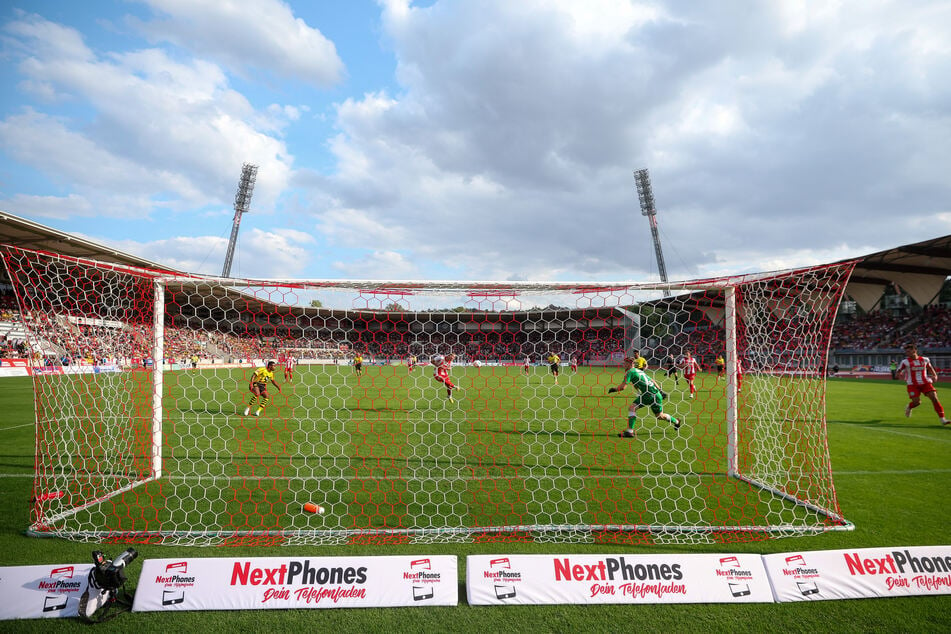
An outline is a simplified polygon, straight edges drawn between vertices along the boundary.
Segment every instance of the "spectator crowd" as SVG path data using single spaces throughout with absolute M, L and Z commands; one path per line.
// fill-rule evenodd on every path
M 614 357 L 625 352 L 625 329 L 618 326 L 551 328 L 539 323 L 533 328 L 523 328 L 523 324 L 509 322 L 500 329 L 454 329 L 450 331 L 418 332 L 411 329 L 377 328 L 323 331 L 321 336 L 278 336 L 264 328 L 260 333 L 227 331 L 242 324 L 219 323 L 220 330 L 205 330 L 168 323 L 164 331 L 164 353 L 166 361 L 188 362 L 194 358 L 227 360 L 276 359 L 286 356 L 339 361 L 358 353 L 369 358 L 393 360 L 453 353 L 459 358 L 522 362 L 527 357 L 538 362 L 554 351 L 564 359 L 576 358 L 582 364 Z M 152 357 L 151 327 L 143 324 L 128 324 L 64 315 L 44 315 L 32 321 L 43 324 L 43 342 L 32 351 L 25 337 L 24 321 L 11 294 L 0 294 L 0 357 L 45 356 L 68 362 L 81 358 L 96 363 L 131 362 Z M 834 350 L 899 349 L 905 342 L 914 341 L 922 350 L 951 348 L 951 308 L 932 305 L 908 318 L 899 318 L 885 311 L 841 317 L 833 329 L 830 347 Z M 704 366 L 711 366 L 724 349 L 724 328 L 706 322 L 687 325 L 674 333 L 652 339 L 653 363 L 691 349 Z M 811 344 L 797 338 L 795 324 L 778 325 L 784 334 L 783 351 Z

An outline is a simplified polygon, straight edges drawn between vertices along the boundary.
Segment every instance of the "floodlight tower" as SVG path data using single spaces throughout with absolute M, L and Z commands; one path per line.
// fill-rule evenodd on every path
M 247 163 L 243 165 L 238 188 L 235 198 L 234 206 L 235 212 L 232 230 L 221 276 L 229 277 L 242 214 L 246 213 L 249 209 L 251 199 L 253 192 L 258 166 Z
M 642 215 L 647 216 L 649 220 L 659 273 L 662 282 L 667 283 L 668 279 L 657 225 L 655 204 L 647 168 L 634 171 L 635 183 L 641 209 Z M 665 289 L 664 296 L 669 297 L 671 293 Z

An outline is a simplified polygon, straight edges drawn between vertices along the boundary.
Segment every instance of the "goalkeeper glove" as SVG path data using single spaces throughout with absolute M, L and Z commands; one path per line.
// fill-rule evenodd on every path
M 616 387 L 612 387 L 608 389 L 608 393 L 614 393 L 618 391 L 618 388 Z

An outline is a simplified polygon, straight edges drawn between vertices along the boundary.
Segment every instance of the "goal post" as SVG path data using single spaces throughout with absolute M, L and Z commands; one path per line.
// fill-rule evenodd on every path
M 75 522 L 77 516 L 95 517 L 113 501 L 161 476 L 161 399 L 155 398 L 161 388 L 161 372 L 154 373 L 145 367 L 150 347 L 161 348 L 161 335 L 155 336 L 154 323 L 161 320 L 161 296 L 150 272 L 32 251 L 3 248 L 3 258 L 17 297 L 21 318 L 28 334 L 30 371 L 35 393 L 36 445 L 31 534 L 56 533 L 77 538 L 96 538 L 103 530 L 89 520 L 84 527 Z
M 316 544 L 496 541 L 665 543 L 744 541 L 849 529 L 836 499 L 825 426 L 825 370 L 832 324 L 853 263 L 670 284 L 232 279 L 137 269 L 6 246 L 1 250 L 29 337 L 36 406 L 36 466 L 30 534 L 78 539 L 189 544 Z M 663 395 L 662 407 L 679 425 L 655 416 L 649 404 L 632 408 L 633 392 L 607 393 L 623 379 L 621 362 L 632 339 L 632 323 L 649 364 L 645 372 Z M 251 393 L 252 376 L 269 361 L 279 361 L 267 386 L 267 394 Z M 445 364 L 443 379 L 434 378 L 436 356 Z M 695 376 L 686 359 L 689 353 L 700 365 Z M 717 358 L 725 357 L 725 372 L 717 372 Z
M 154 479 L 162 477 L 162 449 L 163 445 L 162 428 L 163 407 L 162 400 L 159 396 L 164 393 L 164 363 L 155 363 L 154 360 L 164 360 L 164 355 L 165 287 L 160 279 L 153 282 L 154 287 L 152 328 L 153 338 L 151 357 L 153 361 L 152 376 L 152 400 L 151 409 L 152 421 L 151 432 L 152 436 L 151 443 L 150 478 Z

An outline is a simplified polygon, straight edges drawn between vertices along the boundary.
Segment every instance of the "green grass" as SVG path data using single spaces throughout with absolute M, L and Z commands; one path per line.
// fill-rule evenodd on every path
M 518 367 L 456 368 L 456 381 L 465 387 L 451 403 L 426 371 L 410 373 L 402 366 L 373 366 L 357 377 L 347 366 L 302 366 L 296 381 L 277 392 L 263 417 L 242 416 L 244 370 L 179 371 L 165 374 L 162 477 L 148 482 L 151 424 L 149 373 L 43 377 L 44 419 L 55 420 L 40 437 L 45 475 L 40 490 L 63 495 L 43 505 L 44 520 L 60 531 L 153 534 L 160 530 L 167 545 L 174 533 L 179 544 L 213 543 L 219 533 L 258 540 L 258 534 L 281 532 L 293 543 L 347 543 L 348 535 L 378 530 L 452 532 L 461 540 L 482 527 L 529 527 L 537 540 L 575 541 L 588 525 L 662 527 L 692 541 L 711 540 L 693 527 L 801 526 L 805 530 L 823 528 L 830 522 L 822 516 L 726 474 L 725 382 L 704 374 L 696 400 L 669 380 L 666 409 L 684 423 L 680 430 L 642 409 L 634 440 L 616 437 L 625 426 L 629 396 L 607 396 L 606 386 L 616 380 L 616 370 L 589 367 L 563 376 L 557 384 L 544 370 L 524 376 Z M 753 440 L 739 447 L 741 472 L 757 480 L 788 483 L 786 492 L 802 496 L 805 485 L 812 502 L 836 513 L 827 474 L 804 471 L 826 454 L 815 414 L 793 412 L 777 392 L 795 390 L 814 400 L 822 385 L 813 380 L 750 377 L 742 395 L 740 437 Z M 330 509 L 319 519 L 300 512 L 308 500 Z
M 332 526 L 359 528 L 420 521 L 450 504 L 449 521 L 494 520 L 512 512 L 536 519 L 540 511 L 523 502 L 519 487 L 533 485 L 509 474 L 554 478 L 563 497 L 551 500 L 554 507 L 577 494 L 575 483 L 595 463 L 608 472 L 626 471 L 637 477 L 720 471 L 723 465 L 697 452 L 700 433 L 712 438 L 719 433 L 716 411 L 723 406 L 718 386 L 705 380 L 700 397 L 693 402 L 674 396 L 669 406 L 692 424 L 681 439 L 652 418 L 639 420 L 637 444 L 612 437 L 623 426 L 624 400 L 603 398 L 604 388 L 618 380 L 617 373 L 564 374 L 557 389 L 540 373 L 521 386 L 522 377 L 484 371 L 458 377 L 466 389 L 455 409 L 447 410 L 428 374 L 408 383 L 396 374 L 406 368 L 374 368 L 358 382 L 348 374 L 333 378 L 335 389 L 305 387 L 332 377 L 301 375 L 262 419 L 241 418 L 243 373 L 169 374 L 166 437 L 171 458 L 167 468 L 199 476 L 263 473 L 264 493 L 248 494 L 246 499 L 216 502 L 227 515 L 234 504 L 292 509 L 313 491 L 304 491 L 274 473 L 306 474 L 328 483 L 346 465 L 345 487 L 321 492 Z M 551 543 L 313 546 L 203 548 L 141 544 L 140 557 L 451 554 L 460 558 L 460 607 L 448 608 L 153 614 L 124 614 L 98 631 L 157 631 L 206 629 L 280 631 L 301 630 L 301 619 L 319 619 L 319 629 L 422 631 L 614 631 L 631 629 L 631 618 L 644 631 L 814 631 L 832 628 L 842 631 L 950 631 L 949 597 L 926 597 L 772 605 L 709 605 L 474 607 L 465 604 L 464 559 L 467 554 L 518 553 L 779 552 L 805 550 L 947 544 L 951 428 L 942 428 L 926 402 L 910 420 L 901 415 L 907 398 L 898 382 L 842 379 L 828 382 L 828 436 L 837 493 L 843 515 L 855 524 L 854 531 L 736 544 L 635 545 Z M 92 549 L 115 553 L 123 547 L 23 537 L 29 514 L 34 456 L 33 397 L 29 379 L 0 379 L 0 408 L 5 441 L 0 452 L 0 565 L 19 565 L 88 561 Z M 439 492 L 433 504 L 399 509 L 408 488 L 432 486 L 419 476 L 442 477 L 462 470 L 471 475 L 465 488 Z M 5 630 L 54 632 L 78 627 L 75 622 L 39 620 L 3 624 Z M 511 488 L 477 506 L 478 481 L 501 477 Z M 293 512 L 277 513 L 282 528 L 316 520 Z M 319 436 L 309 415 L 318 411 L 326 420 Z M 661 464 L 655 455 L 678 455 L 684 464 Z M 575 519 L 601 519 L 584 499 L 584 512 Z M 406 475 L 394 485 L 381 485 L 393 473 Z M 538 417 L 544 411 L 565 412 L 563 417 Z M 132 516 L 120 510 L 115 521 L 129 522 Z M 951 402 L 946 384 L 938 389 Z M 139 566 L 131 565 L 133 581 Z

